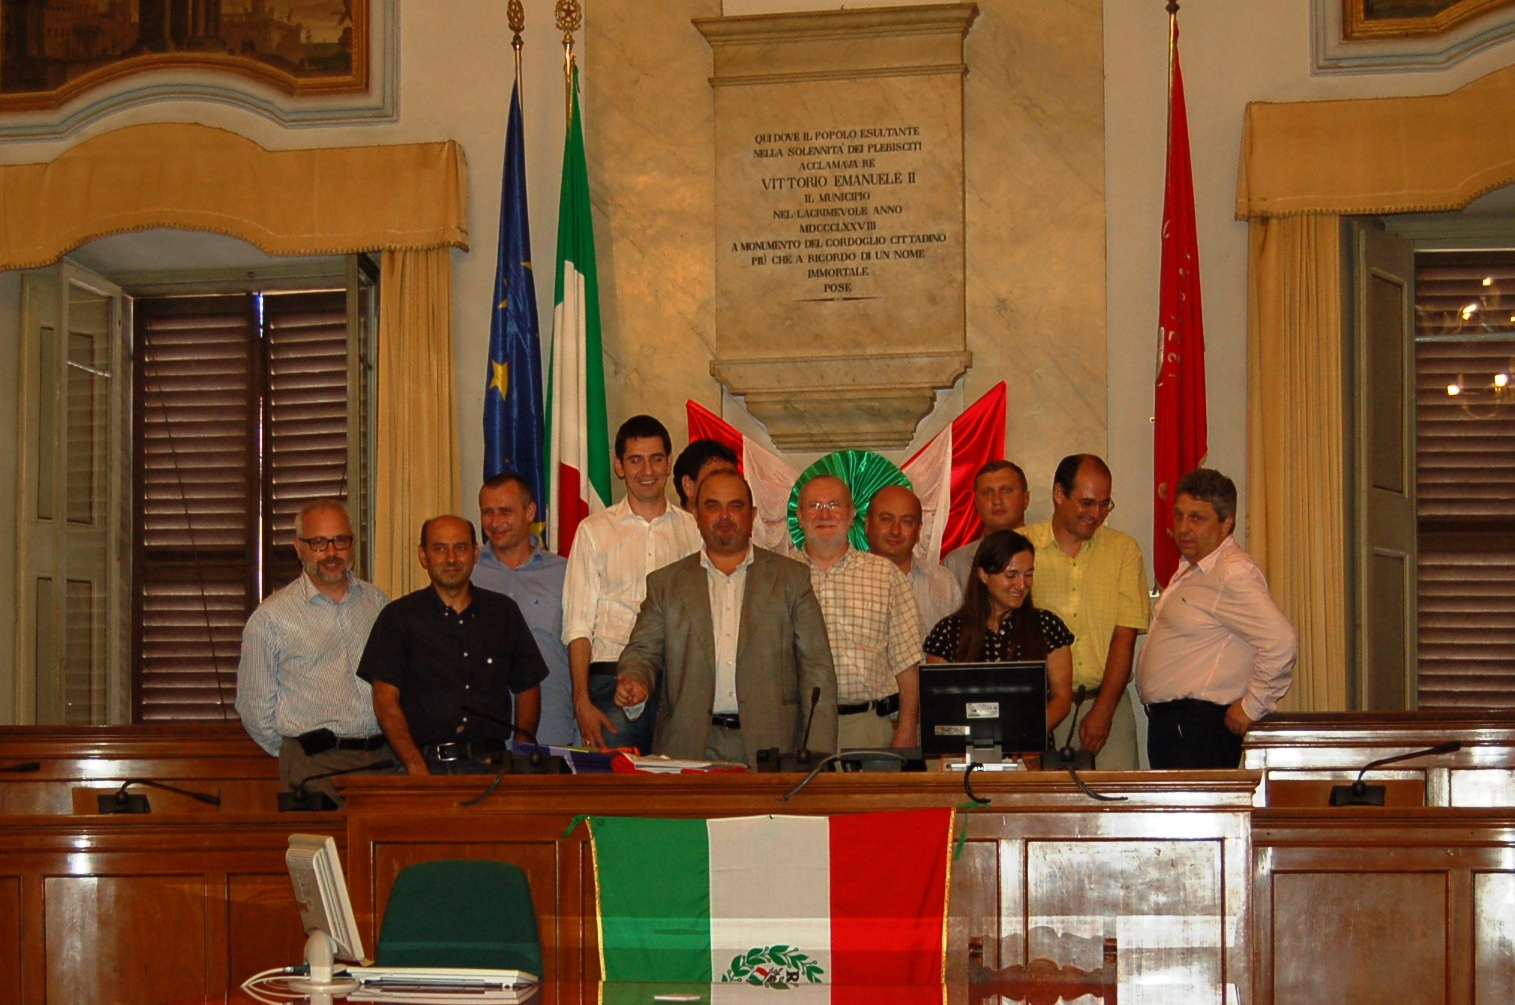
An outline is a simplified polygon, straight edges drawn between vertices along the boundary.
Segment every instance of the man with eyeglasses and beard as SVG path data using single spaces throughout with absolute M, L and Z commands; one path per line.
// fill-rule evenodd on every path
M 1057 742 L 1096 754 L 1099 769 L 1132 770 L 1139 767 L 1134 714 L 1127 691 L 1137 635 L 1148 630 L 1150 605 L 1140 547 L 1134 538 L 1105 525 L 1113 508 L 1111 471 L 1102 459 L 1089 453 L 1065 456 L 1056 469 L 1052 493 L 1054 510 L 1052 519 L 1026 527 L 1022 533 L 1036 548 L 1035 603 L 1059 616 L 1073 633 L 1073 684 L 1078 715 L 1077 733 Z M 1081 685 L 1085 689 L 1082 702 L 1077 695 Z
M 355 768 L 392 758 L 374 713 L 370 685 L 355 675 L 372 625 L 389 598 L 378 588 L 353 576 L 351 569 L 356 543 L 346 508 L 334 499 L 316 499 L 302 506 L 296 516 L 293 543 L 303 569 L 299 578 L 268 596 L 249 618 L 243 632 L 235 705 L 249 735 L 268 753 L 279 758 L 282 786 L 290 791 L 312 775 Z M 306 790 L 324 793 L 340 805 L 341 799 L 329 778 L 308 782 Z

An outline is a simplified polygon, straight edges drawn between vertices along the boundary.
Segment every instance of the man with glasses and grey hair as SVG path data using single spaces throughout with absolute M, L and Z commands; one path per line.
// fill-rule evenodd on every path
M 1150 605 L 1140 547 L 1132 537 L 1104 525 L 1113 508 L 1111 471 L 1102 459 L 1089 453 L 1065 456 L 1054 472 L 1053 519 L 1028 526 L 1021 532 L 1036 546 L 1035 604 L 1058 615 L 1073 633 L 1073 683 L 1078 715 L 1077 735 L 1057 738 L 1057 746 L 1068 744 L 1096 755 L 1099 769 L 1130 770 L 1139 767 L 1134 716 L 1127 691 L 1137 635 L 1148 630 Z
M 302 506 L 296 516 L 293 544 L 303 569 L 299 578 L 268 596 L 248 619 L 243 632 L 237 682 L 236 708 L 248 733 L 265 750 L 279 759 L 283 788 L 293 789 L 313 775 L 355 768 L 392 757 L 374 714 L 370 686 L 355 675 L 372 625 L 389 598 L 378 588 L 353 576 L 351 569 L 356 543 L 347 509 L 335 499 L 316 499 Z M 305 786 L 308 791 L 323 792 L 340 805 L 340 798 L 330 779 L 318 779 Z
M 809 568 L 812 586 L 825 620 L 837 681 L 838 748 L 911 748 L 918 745 L 919 674 L 924 636 L 918 606 L 907 578 L 890 559 L 851 547 L 847 536 L 857 514 L 847 483 L 832 475 L 817 475 L 802 486 L 797 498 L 798 518 L 804 535 L 802 559 Z

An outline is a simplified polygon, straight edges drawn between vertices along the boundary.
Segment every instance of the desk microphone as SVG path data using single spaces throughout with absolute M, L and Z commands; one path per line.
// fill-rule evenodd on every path
M 815 755 L 808 749 L 808 740 L 812 730 L 814 717 L 821 695 L 821 687 L 817 685 L 812 688 L 810 699 L 810 708 L 798 751 L 792 754 L 780 754 L 777 748 L 767 748 L 757 752 L 756 772 L 769 772 L 775 773 L 786 772 L 805 771 L 809 769 Z
M 0 767 L 0 773 L 27 773 L 40 771 L 41 765 L 41 761 L 29 761 Z
M 1457 741 L 1450 741 L 1427 748 L 1371 761 L 1364 766 L 1355 781 L 1350 785 L 1339 785 L 1332 788 L 1329 804 L 1333 806 L 1383 806 L 1385 802 L 1386 786 L 1365 784 L 1362 777 L 1370 770 L 1390 764 L 1425 756 L 1441 755 L 1458 751 L 1463 745 Z
M 1064 744 L 1058 751 L 1059 758 L 1065 764 L 1069 764 L 1074 761 L 1076 753 L 1072 742 L 1077 730 L 1078 718 L 1081 711 L 1081 707 L 1087 696 L 1087 686 L 1080 683 L 1073 700 L 1073 718 Z
M 300 779 L 292 790 L 278 793 L 278 811 L 285 812 L 333 811 L 339 808 L 336 802 L 325 792 L 311 792 L 306 789 L 307 784 L 314 781 L 340 776 L 371 771 L 379 771 L 394 768 L 397 762 L 393 759 L 383 759 L 352 767 L 313 774 Z
M 476 715 L 526 737 L 533 746 L 523 768 L 507 745 L 501 773 L 528 774 L 559 774 L 570 773 L 562 757 L 548 753 L 533 731 L 466 703 L 462 709 L 469 714 Z
M 188 796 L 199 801 L 218 807 L 222 804 L 219 796 L 194 791 L 147 779 L 127 779 L 114 794 L 99 795 L 97 803 L 98 812 L 102 814 L 144 814 L 152 811 L 146 794 L 128 794 L 127 789 L 133 785 L 140 785 L 164 790 Z

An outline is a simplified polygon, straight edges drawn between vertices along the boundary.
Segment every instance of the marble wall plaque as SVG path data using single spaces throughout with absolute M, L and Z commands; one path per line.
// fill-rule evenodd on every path
M 932 6 L 696 19 L 713 52 L 715 178 L 716 352 L 710 371 L 761 420 L 779 446 L 902 446 L 933 404 L 935 389 L 950 387 L 972 361 L 965 345 L 963 43 L 978 11 L 972 3 Z

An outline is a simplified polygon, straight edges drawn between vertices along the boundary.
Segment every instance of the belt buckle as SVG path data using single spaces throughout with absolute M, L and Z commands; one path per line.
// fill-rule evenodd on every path
M 450 742 L 436 744 L 432 757 L 442 762 L 452 762 L 466 759 L 469 755 L 466 743 Z

